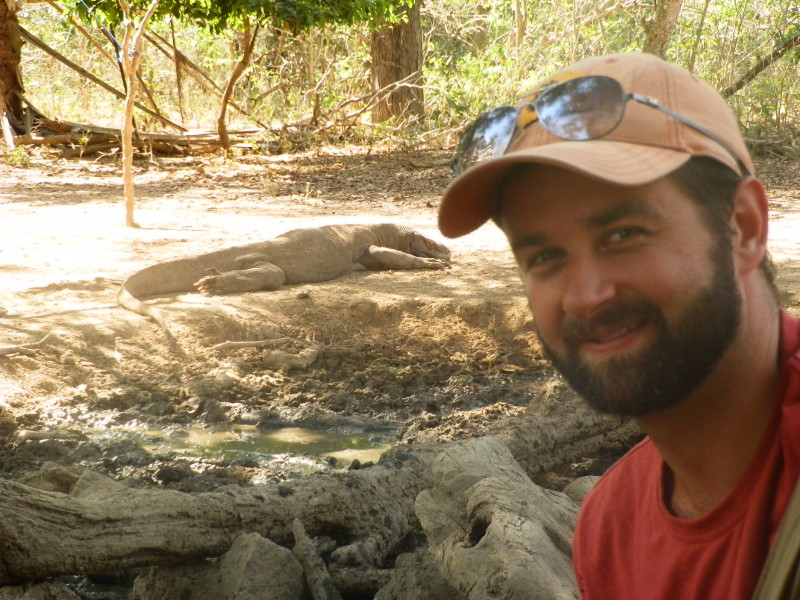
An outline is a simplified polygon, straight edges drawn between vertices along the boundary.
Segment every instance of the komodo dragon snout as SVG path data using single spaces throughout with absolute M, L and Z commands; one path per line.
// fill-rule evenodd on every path
M 449 248 L 416 232 L 412 232 L 412 236 L 410 249 L 410 253 L 416 256 L 433 258 L 444 261 L 449 261 L 451 254 Z
M 270 240 L 239 246 L 150 266 L 132 275 L 120 287 L 117 297 L 118 303 L 125 308 L 152 318 L 169 334 L 170 329 L 156 308 L 139 300 L 142 296 L 199 291 L 210 294 L 224 294 L 277 289 L 285 284 L 315 283 L 334 279 L 359 270 L 442 269 L 450 267 L 450 252 L 447 247 L 408 228 L 393 224 L 370 225 L 331 225 L 313 228 L 295 229 Z

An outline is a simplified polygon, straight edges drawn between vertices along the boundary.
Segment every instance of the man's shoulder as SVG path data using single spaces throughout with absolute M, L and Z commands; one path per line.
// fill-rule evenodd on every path
M 785 396 L 783 401 L 784 405 L 800 403 L 800 318 L 791 316 L 787 311 L 781 311 L 781 340 L 782 386 Z
M 646 494 L 652 494 L 661 475 L 663 460 L 649 438 L 645 438 L 630 450 L 618 461 L 607 470 L 584 500 L 581 509 L 582 515 L 599 512 L 604 515 L 608 512 L 623 513 L 630 507 L 636 507 Z
M 627 548 L 625 562 L 631 560 L 629 549 L 639 545 L 631 543 L 631 536 L 651 529 L 650 525 L 657 516 L 659 503 L 658 499 L 663 461 L 649 438 L 645 438 L 605 472 L 592 490 L 583 500 L 573 538 L 573 558 L 579 579 L 589 577 L 596 583 L 596 576 L 600 571 L 607 575 L 609 569 L 619 569 L 619 552 Z M 607 551 L 612 547 L 616 548 L 616 553 Z
M 793 316 L 785 310 L 781 310 L 781 347 L 782 353 L 786 356 L 792 356 L 796 357 L 800 356 L 800 318 Z

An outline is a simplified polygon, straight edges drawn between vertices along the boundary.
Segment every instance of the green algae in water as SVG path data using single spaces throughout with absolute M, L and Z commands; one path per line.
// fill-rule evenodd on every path
M 356 459 L 362 462 L 377 461 L 382 453 L 394 444 L 386 436 L 374 437 L 364 433 L 349 435 L 343 433 L 297 427 L 284 427 L 272 429 L 258 429 L 254 427 L 239 427 L 232 429 L 217 430 L 197 429 L 183 429 L 179 434 L 148 431 L 149 442 L 145 447 L 152 452 L 179 452 L 203 458 L 234 460 L 243 456 L 257 456 L 265 458 L 274 455 L 290 454 L 319 456 L 324 458 L 332 457 L 346 464 Z

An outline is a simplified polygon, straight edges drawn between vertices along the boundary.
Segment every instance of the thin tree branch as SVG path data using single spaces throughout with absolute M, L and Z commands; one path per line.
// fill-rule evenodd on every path
M 792 50 L 800 45 L 800 31 L 799 31 L 786 40 L 769 55 L 760 60 L 733 84 L 721 91 L 721 95 L 725 98 L 730 97 L 744 87 L 758 76 L 762 72 Z

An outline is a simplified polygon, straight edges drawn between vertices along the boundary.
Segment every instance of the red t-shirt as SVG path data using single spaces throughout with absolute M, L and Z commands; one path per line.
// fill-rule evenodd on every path
M 773 541 L 800 472 L 800 321 L 782 313 L 779 403 L 755 456 L 739 483 L 725 500 L 703 517 L 689 520 L 676 518 L 670 514 L 663 501 L 662 475 L 664 463 L 652 443 L 647 438 L 636 446 L 604 475 L 583 503 L 573 542 L 573 560 L 580 589 L 584 600 L 730 600 L 751 598 L 770 545 Z

